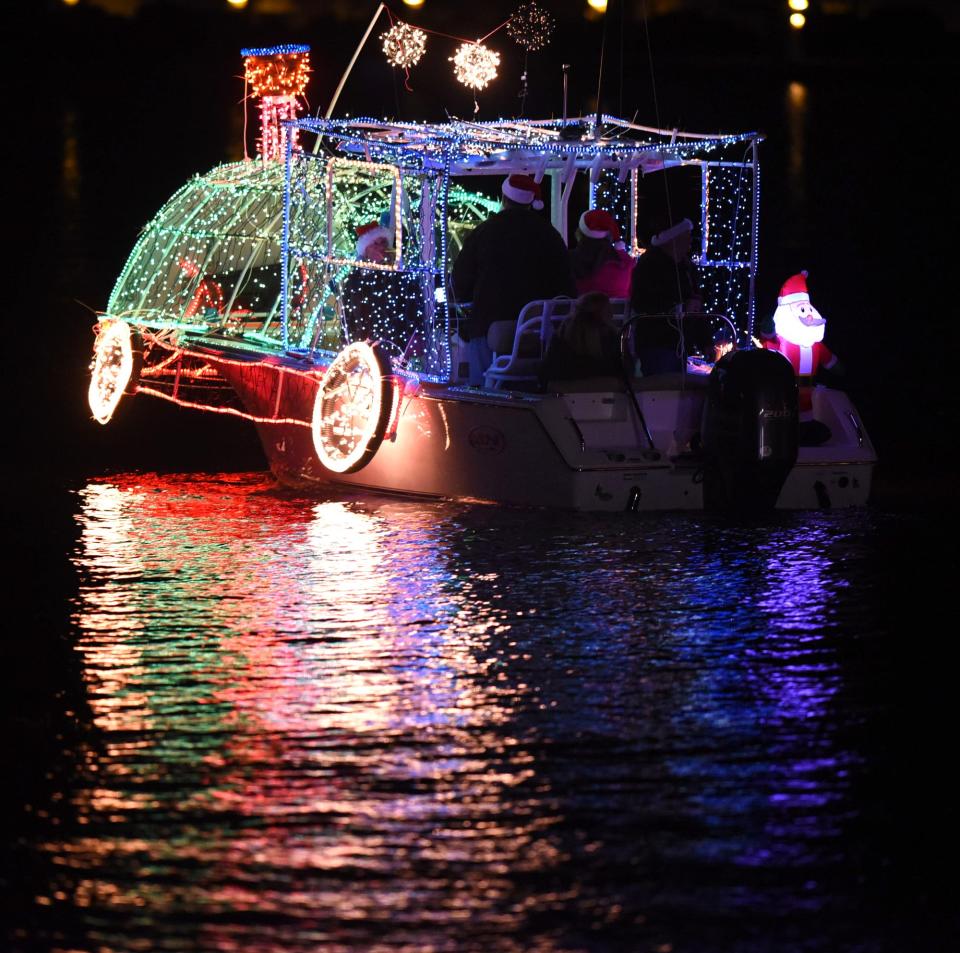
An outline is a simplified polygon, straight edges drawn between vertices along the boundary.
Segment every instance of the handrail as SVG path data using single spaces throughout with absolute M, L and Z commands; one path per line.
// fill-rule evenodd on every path
M 659 454 L 644 416 L 638 399 L 631 383 L 631 376 L 627 369 L 627 365 L 630 355 L 628 354 L 627 343 L 631 326 L 642 318 L 632 316 L 625 321 L 620 333 L 621 373 L 624 385 L 630 396 L 633 407 L 648 443 L 649 450 Z

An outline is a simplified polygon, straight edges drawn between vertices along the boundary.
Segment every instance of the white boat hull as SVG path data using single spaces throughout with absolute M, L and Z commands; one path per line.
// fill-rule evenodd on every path
M 654 443 L 651 450 L 629 394 L 611 391 L 559 394 L 525 394 L 458 387 L 426 386 L 402 396 L 392 433 L 387 435 L 369 463 L 355 473 L 332 473 L 317 458 L 310 427 L 260 421 L 256 424 L 273 472 L 284 484 L 339 484 L 382 492 L 589 511 L 660 510 L 698 510 L 704 508 L 704 461 L 695 450 L 706 390 L 696 379 L 682 389 L 645 386 L 636 396 Z M 776 506 L 787 509 L 861 506 L 869 496 L 875 453 L 853 407 L 844 393 L 817 387 L 814 407 L 833 432 L 832 440 L 822 447 L 800 448 L 798 461 L 785 481 Z M 280 402 L 280 417 L 309 420 L 315 388 L 303 383 L 288 387 Z M 243 379 L 227 369 L 227 375 L 252 414 L 261 414 L 275 397 L 246 390 Z

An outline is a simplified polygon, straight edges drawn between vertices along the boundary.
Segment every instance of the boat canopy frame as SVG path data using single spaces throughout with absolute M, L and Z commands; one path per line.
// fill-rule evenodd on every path
M 642 254 L 637 214 L 641 180 L 652 173 L 687 167 L 699 168 L 701 201 L 695 228 L 695 261 L 710 281 L 708 309 L 727 314 L 749 335 L 754 329 L 759 216 L 759 132 L 706 134 L 659 129 L 604 115 L 599 126 L 591 119 L 432 123 L 393 122 L 371 118 L 341 119 L 300 118 L 294 121 L 302 142 L 314 135 L 312 151 L 295 149 L 289 136 L 286 157 L 282 252 L 283 348 L 299 350 L 307 343 L 297 339 L 290 309 L 293 270 L 309 259 L 331 266 L 375 267 L 369 263 L 349 262 L 332 246 L 331 179 L 327 176 L 326 212 L 319 216 L 302 184 L 306 168 L 318 161 L 328 170 L 337 164 L 391 168 L 396 180 L 388 226 L 395 230 L 398 256 L 385 270 L 403 271 L 422 285 L 425 330 L 433 357 L 423 369 L 426 378 L 446 379 L 449 374 L 450 303 L 447 291 L 449 227 L 447 201 L 454 179 L 524 173 L 540 181 L 548 176 L 551 222 L 566 241 L 568 208 L 574 182 L 580 173 L 589 176 L 589 207 L 605 208 L 617 218 L 632 255 Z M 398 194 L 404 194 L 401 179 L 421 182 L 415 256 L 404 256 L 406 225 L 401 231 Z M 306 220 L 312 215 L 317 226 L 323 217 L 324 239 L 304 241 Z M 731 305 L 731 289 L 736 285 L 735 302 Z M 315 337 L 308 343 L 311 350 L 319 343 Z

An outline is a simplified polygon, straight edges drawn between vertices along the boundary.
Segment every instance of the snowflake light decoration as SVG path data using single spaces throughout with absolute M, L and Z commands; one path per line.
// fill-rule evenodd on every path
M 506 28 L 509 35 L 516 43 L 527 51 L 532 52 L 543 48 L 549 43 L 555 24 L 554 18 L 534 2 L 529 2 L 520 6 L 508 21 Z
M 399 20 L 387 31 L 381 34 L 382 47 L 388 61 L 391 65 L 404 69 L 408 69 L 417 64 L 424 54 L 426 42 L 426 32 Z
M 499 54 L 482 45 L 478 42 L 461 44 L 454 57 L 449 58 L 455 64 L 454 70 L 457 80 L 466 86 L 475 90 L 484 89 L 497 75 L 497 68 L 500 62 Z

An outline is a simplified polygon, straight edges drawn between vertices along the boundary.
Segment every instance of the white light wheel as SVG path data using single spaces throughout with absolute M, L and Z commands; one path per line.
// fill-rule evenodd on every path
M 112 417 L 121 398 L 125 392 L 131 392 L 139 375 L 142 353 L 136 336 L 125 321 L 118 319 L 102 324 L 95 340 L 90 383 L 88 391 L 88 402 L 95 420 L 105 425 Z
M 376 452 L 383 438 L 390 414 L 393 394 L 389 365 L 378 348 L 365 342 L 355 342 L 342 350 L 328 368 L 320 382 L 314 404 L 312 428 L 315 449 L 322 466 L 331 471 L 341 473 L 355 472 L 367 464 Z

